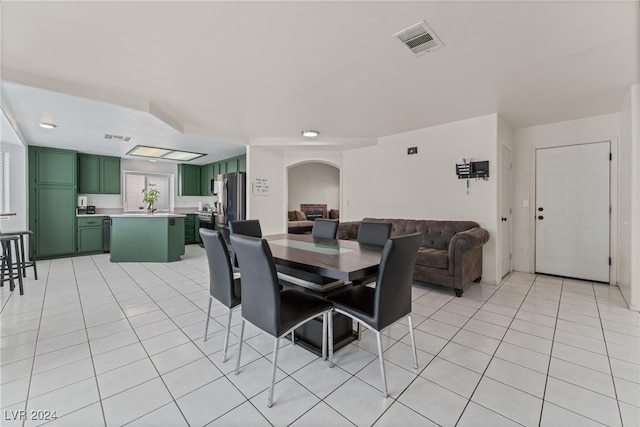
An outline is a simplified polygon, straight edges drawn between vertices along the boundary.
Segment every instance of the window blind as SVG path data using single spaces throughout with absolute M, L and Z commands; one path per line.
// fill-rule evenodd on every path
M 171 196 L 170 179 L 170 175 L 148 174 L 137 172 L 124 172 L 124 190 L 123 203 L 125 211 L 139 211 L 146 208 L 142 191 L 144 189 L 148 191 L 150 188 L 150 184 L 154 184 L 159 193 L 159 198 L 155 205 L 155 210 L 171 210 L 170 202 Z
M 0 212 L 10 212 L 10 187 L 9 164 L 9 158 L 10 156 L 8 152 L 0 152 Z

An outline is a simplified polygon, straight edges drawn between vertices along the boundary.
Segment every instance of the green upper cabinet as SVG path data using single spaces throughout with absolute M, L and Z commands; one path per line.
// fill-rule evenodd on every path
M 51 185 L 76 186 L 76 152 L 71 150 L 53 149 L 34 146 L 29 146 L 29 155 L 30 185 Z
M 179 196 L 201 196 L 201 189 L 200 166 L 198 165 L 178 164 L 178 180 Z
M 205 165 L 201 166 L 200 172 L 201 180 L 201 184 L 200 189 L 201 191 L 200 196 L 211 196 L 211 180 L 215 177 L 214 172 L 214 163 Z
M 114 157 L 85 154 L 78 154 L 78 192 L 92 194 L 120 194 L 121 189 L 120 158 Z
M 117 157 L 113 157 L 101 156 L 102 165 L 102 193 L 107 194 L 121 194 L 121 159 Z
M 235 157 L 226 160 L 226 173 L 230 173 L 237 172 L 238 170 L 238 159 L 239 158 Z
M 246 167 L 246 155 L 242 155 L 238 157 L 238 171 L 242 172 L 246 172 L 247 168 Z

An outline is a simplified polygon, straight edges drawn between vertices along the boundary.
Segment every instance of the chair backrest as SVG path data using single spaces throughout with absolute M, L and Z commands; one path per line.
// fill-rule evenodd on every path
M 259 220 L 255 219 L 251 220 L 246 220 L 230 221 L 229 226 L 230 234 L 236 234 L 260 238 L 262 237 L 262 233 Z
M 386 242 L 390 237 L 392 225 L 390 222 L 362 222 L 359 227 L 357 238 L 357 241 L 361 243 L 380 246 L 384 246 Z
M 377 279 L 375 297 L 374 316 L 378 321 L 379 331 L 411 313 L 411 292 L 413 273 L 418 252 L 423 236 L 422 232 L 390 238 L 385 245 L 383 250 Z
M 236 306 L 235 302 L 241 295 L 235 295 L 233 273 L 230 257 L 226 244 L 221 233 L 208 229 L 200 228 L 199 232 L 206 251 L 210 276 L 210 295 L 223 304 L 228 307 Z
M 312 231 L 312 236 L 320 238 L 335 239 L 337 234 L 339 222 L 338 220 L 320 219 L 316 219 L 313 226 Z
M 266 240 L 235 234 L 231 234 L 230 240 L 238 259 L 242 281 L 242 290 L 243 294 L 242 313 L 243 318 L 264 331 L 274 336 L 279 336 L 280 313 L 280 294 L 278 277 L 270 248 Z

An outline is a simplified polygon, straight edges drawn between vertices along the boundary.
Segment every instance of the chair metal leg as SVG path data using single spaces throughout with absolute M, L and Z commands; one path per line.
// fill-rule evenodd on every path
M 21 273 L 21 267 L 23 260 L 20 259 L 20 254 L 18 244 L 19 246 L 19 241 L 17 240 L 15 241 L 14 242 L 14 247 L 16 254 L 16 263 L 17 269 L 16 267 L 18 281 L 19 285 L 19 289 L 20 295 L 24 295 L 23 282 L 23 277 Z
M 357 339 L 358 341 L 361 340 L 362 330 L 362 328 L 359 322 L 356 322 L 356 327 L 357 327 L 356 331 L 357 335 Z
M 228 345 L 229 341 L 230 332 L 232 317 L 232 311 L 234 311 L 230 308 L 228 313 L 228 317 L 227 328 L 225 334 L 224 346 L 223 355 L 223 363 L 226 362 L 227 358 Z
M 379 358 L 381 372 L 383 385 L 383 394 L 385 398 L 388 397 L 388 394 L 386 378 L 384 363 L 383 352 L 382 348 L 381 335 L 380 331 L 375 331 L 376 333 Z
M 277 365 L 277 361 L 279 345 L 279 338 L 276 337 L 274 347 L 273 363 L 272 370 L 272 378 L 268 396 L 268 407 L 271 408 L 273 404 L 273 395 L 275 384 L 276 373 Z
M 329 367 L 332 368 L 333 366 L 333 316 L 333 312 L 329 312 L 328 315 L 328 323 L 327 327 L 328 331 L 328 351 Z
M 322 338 L 322 359 L 325 360 L 327 359 L 327 317 L 328 313 L 323 313 Z
M 209 297 L 208 308 L 206 318 L 204 335 L 204 339 L 203 339 L 206 343 L 207 338 L 209 322 L 210 318 L 210 313 L 212 305 L 212 298 L 211 296 Z
M 408 322 L 410 335 L 413 354 L 414 369 L 418 369 L 417 353 L 415 343 L 414 331 L 413 326 L 411 314 L 407 315 Z
M 38 280 L 35 251 L 35 245 L 33 237 L 33 233 L 32 232 L 29 236 L 29 249 L 30 255 L 32 259 L 32 264 L 34 271 L 34 276 L 35 280 Z
M 291 333 L 291 341 L 292 345 L 296 346 L 295 345 L 295 330 L 292 330 Z
M 239 373 L 240 364 L 241 354 L 243 339 L 245 320 L 244 321 L 244 317 L 241 321 L 240 339 L 239 343 L 237 359 L 236 361 L 235 374 L 238 375 Z
M 22 233 L 20 236 L 20 250 L 21 264 L 18 264 L 21 266 L 22 272 L 23 277 L 26 278 L 26 261 L 24 247 L 24 239 Z

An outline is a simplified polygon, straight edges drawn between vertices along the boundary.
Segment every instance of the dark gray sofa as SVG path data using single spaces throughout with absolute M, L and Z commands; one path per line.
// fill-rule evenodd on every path
M 364 221 L 371 222 L 392 222 L 391 237 L 419 232 L 424 233 L 424 237 L 416 262 L 413 279 L 418 281 L 450 287 L 454 289 L 456 296 L 461 296 L 464 290 L 474 282 L 479 282 L 482 274 L 482 247 L 489 239 L 489 233 L 475 222 L 471 221 L 446 221 L 432 220 L 398 219 L 365 218 L 361 221 L 357 221 L 340 223 L 337 238 L 342 239 L 356 239 L 360 223 Z

